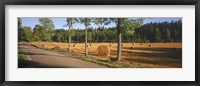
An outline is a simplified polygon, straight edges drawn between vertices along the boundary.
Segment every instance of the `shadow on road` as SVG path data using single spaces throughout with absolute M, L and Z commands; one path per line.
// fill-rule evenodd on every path
M 32 61 L 18 61 L 18 68 L 66 68 L 66 67 L 67 66 L 55 65 L 48 65 L 36 62 Z M 71 68 L 72 67 L 67 67 L 67 68 Z

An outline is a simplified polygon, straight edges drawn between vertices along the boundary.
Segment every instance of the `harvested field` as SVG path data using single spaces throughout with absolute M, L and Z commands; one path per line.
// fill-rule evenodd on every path
M 180 42 L 178 43 L 121 43 L 123 44 L 122 49 L 122 58 L 121 62 L 124 63 L 141 65 L 145 65 L 148 67 L 152 67 L 171 68 L 181 68 L 182 66 L 182 43 Z M 100 58 L 103 58 L 99 56 L 97 51 L 97 47 L 102 45 L 107 46 L 110 50 L 110 55 L 105 58 L 116 58 L 117 52 L 117 43 L 89 43 L 87 44 L 92 46 L 88 47 L 88 51 L 89 55 L 96 56 Z M 38 48 L 57 49 L 68 49 L 68 43 L 50 42 L 32 42 L 28 43 L 24 42 L 20 42 L 19 44 L 24 45 L 34 46 Z M 83 43 L 71 43 L 71 47 L 73 52 L 81 53 L 84 54 L 85 46 L 85 44 Z

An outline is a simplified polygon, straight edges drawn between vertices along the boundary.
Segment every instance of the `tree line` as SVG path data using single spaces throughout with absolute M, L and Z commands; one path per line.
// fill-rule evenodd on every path
M 80 43 L 85 42 L 85 53 L 86 57 L 88 55 L 87 46 L 87 42 L 118 42 L 117 59 L 120 60 L 121 52 L 121 42 L 178 42 L 182 41 L 182 22 L 181 20 L 174 22 L 175 21 L 156 23 L 158 22 L 153 23 L 143 24 L 143 18 L 66 18 L 66 25 L 63 25 L 69 28 L 67 29 L 69 30 L 59 29 L 55 29 L 55 27 L 53 21 L 49 18 L 40 18 L 39 20 L 40 24 L 35 25 L 34 29 L 29 26 L 22 26 L 22 22 L 21 18 L 18 18 L 18 41 L 21 42 L 43 41 L 48 42 L 68 42 L 69 44 L 69 50 L 71 50 L 71 45 L 70 47 L 71 42 Z M 85 25 L 85 29 L 74 29 L 72 25 L 76 23 L 80 23 Z M 116 27 L 112 27 L 106 28 L 105 26 L 110 24 L 111 23 L 117 24 L 116 25 Z M 99 26 L 98 28 L 90 27 L 92 22 Z
M 172 21 L 170 22 L 163 22 L 159 23 L 157 22 L 145 24 L 138 28 L 137 28 L 133 31 L 128 32 L 124 31 L 122 31 L 122 42 L 145 42 L 143 43 L 150 42 L 181 42 L 182 40 L 182 22 L 180 21 Z M 85 42 L 85 30 L 83 29 L 71 29 L 70 32 L 69 31 L 62 28 L 60 29 L 51 29 L 54 28 L 54 25 L 49 26 L 47 31 L 46 28 L 44 25 L 37 24 L 33 29 L 31 27 L 27 26 L 22 27 L 21 25 L 19 28 L 19 41 L 23 41 L 28 42 L 37 41 L 56 42 L 68 42 L 69 38 L 69 33 L 72 33 L 71 34 L 71 42 L 76 43 L 81 43 Z M 116 27 L 110 27 L 108 28 L 104 27 L 92 28 L 94 27 L 89 27 L 87 31 L 88 41 L 89 42 L 95 43 L 98 42 L 116 42 L 117 40 L 117 31 Z

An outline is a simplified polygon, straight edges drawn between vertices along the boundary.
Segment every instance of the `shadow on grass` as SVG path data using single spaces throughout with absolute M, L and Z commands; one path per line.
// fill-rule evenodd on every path
M 142 57 L 157 58 L 165 58 L 178 59 L 182 59 L 182 48 L 175 49 L 173 48 L 135 48 L 130 50 L 143 50 L 148 51 L 146 50 L 151 51 L 149 52 L 138 52 L 126 51 L 122 51 L 122 56 L 137 56 Z M 110 52 L 111 55 L 116 55 L 117 51 L 115 50 L 111 50 L 111 54 Z M 156 52 L 151 52 L 152 51 L 158 51 Z M 157 53 L 158 52 L 160 53 Z
M 124 49 L 136 50 L 140 50 L 151 51 L 162 52 L 171 53 L 178 52 L 182 52 L 182 48 L 138 48 L 138 47 L 131 49 L 131 47 L 124 47 Z
M 155 51 L 153 52 L 136 52 L 122 51 L 122 56 L 124 57 L 123 59 L 127 61 L 141 63 L 149 64 L 162 65 L 167 66 L 182 67 L 182 49 L 180 48 L 176 49 L 170 48 L 135 48 L 131 50 L 142 50 Z M 115 55 L 117 51 L 115 50 L 111 50 L 111 55 Z M 158 51 L 160 53 L 157 53 Z M 155 52 L 156 50 L 157 52 Z

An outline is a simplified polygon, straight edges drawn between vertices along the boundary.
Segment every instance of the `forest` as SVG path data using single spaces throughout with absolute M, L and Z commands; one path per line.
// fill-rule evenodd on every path
M 137 24 L 132 24 L 136 26 L 131 26 L 131 25 L 126 28 L 123 28 L 121 32 L 122 33 L 121 38 L 122 38 L 122 42 L 128 42 L 126 43 L 133 42 L 141 42 L 145 43 L 154 42 L 181 42 L 182 40 L 182 22 L 180 19 L 179 21 L 163 22 L 155 22 L 151 23 L 143 24 L 141 22 Z M 65 30 L 64 28 L 59 29 L 55 29 L 55 27 L 52 20 L 48 18 L 43 18 L 39 19 L 40 24 L 35 25 L 34 29 L 29 26 L 22 26 L 22 21 L 19 17 L 18 19 L 18 41 L 21 42 L 31 42 L 35 41 L 54 42 L 68 42 L 70 35 L 71 42 L 80 43 L 86 42 L 85 41 L 85 33 L 86 35 L 85 29 L 74 28 Z M 104 27 L 107 25 L 102 24 L 97 27 L 98 28 L 91 27 L 90 28 L 88 24 L 87 33 L 87 38 L 88 42 L 96 43 L 103 42 L 117 42 L 117 27 Z M 130 22 L 126 22 L 124 23 L 128 23 Z M 92 22 L 91 20 L 89 23 Z

